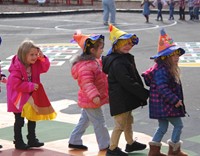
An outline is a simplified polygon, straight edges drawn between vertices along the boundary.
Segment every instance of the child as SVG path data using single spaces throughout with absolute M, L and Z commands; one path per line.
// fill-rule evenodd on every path
M 148 91 L 143 87 L 143 83 L 138 73 L 135 63 L 134 56 L 129 53 L 131 49 L 134 45 L 138 44 L 138 36 L 121 31 L 112 25 L 110 25 L 110 39 L 112 43 L 112 47 L 108 53 L 108 55 L 103 57 L 103 70 L 108 76 L 109 91 L 110 113 L 114 118 L 115 126 L 111 136 L 110 146 L 107 151 L 106 156 L 128 156 L 128 154 L 122 151 L 118 146 L 119 140 L 123 131 L 127 142 L 125 151 L 129 152 L 146 149 L 146 145 L 133 140 L 133 136 L 132 127 L 133 121 L 132 110 L 142 105 L 146 105 L 147 103 L 146 101 L 148 97 Z
M 108 88 L 107 79 L 106 75 L 102 71 L 102 64 L 100 58 L 103 51 L 104 45 L 104 35 L 84 35 L 80 33 L 76 33 L 73 37 L 75 41 L 79 44 L 83 51 L 81 55 L 76 57 L 72 62 L 73 63 L 71 71 L 73 78 L 77 81 L 80 88 L 78 95 L 78 105 L 82 108 L 81 115 L 78 123 L 72 132 L 71 136 L 70 136 L 68 148 L 72 148 L 86 150 L 89 148 L 82 144 L 82 140 L 81 138 L 91 122 L 94 128 L 95 133 L 98 144 L 99 150 L 103 150 L 107 149 L 109 145 L 110 137 L 107 128 L 105 124 L 104 116 L 102 111 L 101 106 L 108 103 Z
M 200 0 L 194 0 L 194 20 L 197 21 L 199 20 L 199 12 L 200 4 Z
M 174 10 L 176 2 L 173 0 L 169 0 L 169 2 L 167 2 L 167 3 L 169 7 L 169 20 L 174 20 Z
M 179 0 L 179 16 L 180 16 L 179 20 L 185 20 L 185 0 Z
M 149 23 L 150 7 L 149 9 L 150 6 L 156 7 L 152 4 L 153 3 L 148 0 L 144 0 L 143 2 L 142 0 L 141 7 L 144 6 L 143 11 L 143 15 L 144 15 L 146 19 L 146 23 Z
M 0 65 L 0 85 L 2 81 L 2 83 L 6 83 L 6 77 L 2 72 L 1 67 L 1 63 Z M 0 36 L 0 46 L 2 41 L 2 40 Z M 1 148 L 4 146 L 0 145 L 0 149 Z M 0 87 L 0 93 L 1 91 L 1 85 Z
M 171 140 L 168 140 L 169 148 L 168 155 L 173 156 L 189 156 L 181 151 L 181 145 L 182 141 L 180 139 L 181 134 L 183 126 L 181 117 L 184 117 L 186 112 L 184 103 L 183 98 L 183 92 L 181 83 L 180 78 L 180 70 L 178 66 L 179 57 L 185 53 L 184 49 L 180 48 L 181 47 L 176 46 L 172 39 L 165 33 L 164 29 L 162 29 L 158 45 L 158 54 L 150 58 L 155 60 L 155 65 L 151 68 L 144 72 L 142 75 L 144 78 L 146 85 L 150 87 L 149 110 L 150 108 L 150 118 L 158 120 L 158 124 L 159 126 L 155 133 L 151 142 L 149 142 L 150 150 L 148 156 L 165 156 L 167 155 L 160 152 L 161 146 L 161 142 L 164 135 L 167 131 L 169 123 L 170 123 L 174 126 L 171 138 Z
M 28 133 L 27 137 L 28 141 L 28 144 L 25 144 L 23 140 L 22 133 L 22 128 L 24 125 L 24 117 L 21 116 L 23 108 L 26 103 L 30 97 L 32 93 L 32 92 L 37 91 L 40 83 L 40 74 L 48 71 L 49 67 L 50 67 L 50 63 L 48 59 L 36 45 L 30 40 L 24 40 L 19 47 L 17 55 L 14 56 L 10 65 L 9 70 L 10 74 L 7 81 L 7 96 L 8 112 L 13 112 L 15 117 L 14 130 L 14 141 L 15 147 L 16 149 L 25 150 L 29 149 L 31 147 L 39 147 L 44 145 L 44 143 L 40 142 L 39 141 L 36 137 L 35 131 L 36 127 L 36 123 L 37 122 L 28 120 L 28 124 L 27 125 L 28 129 Z
M 158 10 L 157 15 L 157 19 L 155 20 L 159 21 L 159 18 L 162 22 L 163 21 L 162 12 L 163 6 L 167 5 L 166 4 L 166 1 L 164 0 L 155 0 L 153 3 L 154 7 L 157 3 L 157 8 Z
M 194 11 L 193 13 L 194 9 L 194 0 L 188 0 L 188 6 L 189 10 L 190 20 L 194 20 Z

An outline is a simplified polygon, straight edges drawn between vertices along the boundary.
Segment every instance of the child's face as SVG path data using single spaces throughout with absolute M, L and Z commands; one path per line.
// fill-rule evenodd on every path
M 177 54 L 175 54 L 171 56 L 172 61 L 174 64 L 178 64 L 179 60 L 179 57 L 181 57 Z
M 104 46 L 103 42 L 102 44 L 101 42 L 99 46 L 96 50 L 93 48 L 92 52 L 95 57 L 95 58 L 99 59 L 100 58 L 102 53 L 103 53 Z
M 119 47 L 118 51 L 122 53 L 129 53 L 129 52 L 133 46 L 133 44 L 131 39 L 127 40 L 127 41 L 124 45 Z
M 38 55 L 38 49 L 36 48 L 31 48 L 31 49 L 27 55 L 26 56 L 26 62 L 28 65 L 33 64 L 37 61 Z

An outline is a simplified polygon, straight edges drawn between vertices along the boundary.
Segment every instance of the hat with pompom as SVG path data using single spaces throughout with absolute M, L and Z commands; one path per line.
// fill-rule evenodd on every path
M 157 53 L 158 51 L 157 55 L 150 57 L 150 59 L 155 59 L 159 57 L 166 56 L 168 56 L 172 54 L 175 50 L 179 50 L 180 54 L 179 52 L 180 56 L 184 54 L 185 52 L 185 50 L 176 45 L 173 40 L 169 35 L 168 36 L 163 28 L 162 30 L 161 28 L 160 33 L 158 44 Z
M 109 40 L 110 40 L 112 44 L 112 48 L 109 50 L 108 55 L 112 52 L 113 47 L 118 41 L 118 40 L 122 39 L 120 40 L 125 39 L 131 39 L 133 44 L 133 45 L 137 45 L 139 41 L 139 38 L 134 34 L 130 34 L 121 30 L 117 28 L 111 24 L 110 23 L 109 28 L 110 33 Z
M 102 39 L 104 40 L 104 36 L 100 34 L 93 34 L 85 35 L 80 32 L 76 32 L 73 36 L 74 41 L 78 43 L 78 45 L 82 48 L 83 52 L 85 52 L 87 43 L 90 39 L 90 41 L 95 41 L 101 38 Z

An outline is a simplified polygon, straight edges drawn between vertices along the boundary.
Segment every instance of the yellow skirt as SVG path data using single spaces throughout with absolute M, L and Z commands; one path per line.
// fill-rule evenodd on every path
M 52 120 L 56 118 L 57 114 L 54 110 L 52 106 L 51 105 L 47 107 L 37 107 L 37 106 L 32 104 L 28 102 L 23 106 L 23 109 L 21 115 L 23 117 L 27 119 L 28 120 L 33 121 L 48 120 Z

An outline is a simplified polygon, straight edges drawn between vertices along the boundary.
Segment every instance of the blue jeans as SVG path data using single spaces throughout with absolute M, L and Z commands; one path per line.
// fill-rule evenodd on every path
M 171 137 L 171 141 L 174 143 L 176 143 L 180 141 L 180 137 L 182 130 L 183 126 L 182 119 L 179 117 L 174 117 L 174 118 L 158 119 L 158 125 L 159 123 L 158 127 L 159 126 L 154 135 L 152 141 L 158 142 L 162 142 L 161 141 L 163 137 L 167 131 L 169 123 L 170 123 L 174 126 L 173 131 Z
M 110 143 L 110 138 L 108 130 L 105 124 L 105 122 L 102 109 L 101 108 L 91 109 L 87 109 L 83 108 L 81 114 L 81 116 L 78 123 L 72 132 L 69 141 L 70 144 L 81 145 L 83 144 L 81 139 L 84 133 L 88 127 L 90 123 L 91 122 L 94 128 L 94 130 L 98 144 L 100 150 L 108 147 Z
M 116 16 L 116 11 L 115 0 L 102 0 L 103 12 L 103 19 L 104 23 L 107 23 L 109 19 L 109 13 L 110 15 L 110 23 L 113 23 L 114 25 Z

